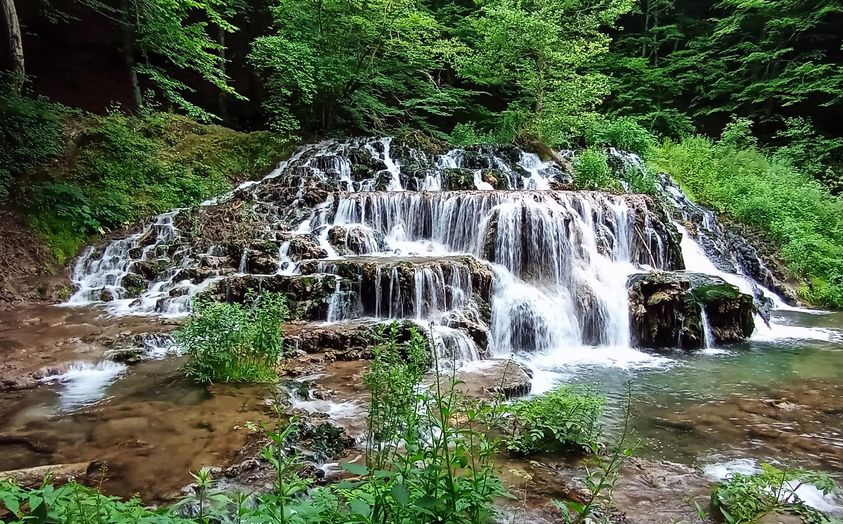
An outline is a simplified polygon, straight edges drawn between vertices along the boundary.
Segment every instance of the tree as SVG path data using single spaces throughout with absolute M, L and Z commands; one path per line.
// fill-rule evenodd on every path
M 612 25 L 620 15 L 631 8 L 633 0 L 486 0 L 473 18 L 474 40 L 471 45 L 474 51 L 461 57 L 459 71 L 464 78 L 481 85 L 496 86 L 509 93 L 508 104 L 500 119 L 503 135 L 537 138 L 552 146 L 564 144 L 579 134 L 594 116 L 594 110 L 608 90 L 607 78 L 595 69 L 596 62 L 608 50 L 609 36 L 602 30 Z
M 0 0 L 0 16 L 2 16 L 5 36 L 6 35 L 12 74 L 19 79 L 23 79 L 25 75 L 25 65 L 22 38 L 17 12 L 15 7 L 14 0 Z
M 411 123 L 432 130 L 429 119 L 448 115 L 463 103 L 465 93 L 444 81 L 442 73 L 448 66 L 459 47 L 455 40 L 443 37 L 440 25 L 432 15 L 412 0 L 276 0 L 271 10 L 273 17 L 272 34 L 254 39 L 249 59 L 264 79 L 268 96 L 264 105 L 276 130 L 289 131 L 298 129 L 302 122 L 311 122 L 314 129 L 329 130 L 340 124 L 356 130 L 374 130 Z
M 205 120 L 213 118 L 212 114 L 189 101 L 187 96 L 196 90 L 186 82 L 173 76 L 170 71 L 196 74 L 224 93 L 239 96 L 229 84 L 220 55 L 223 44 L 218 41 L 218 31 L 233 33 L 236 29 L 229 21 L 235 12 L 227 0 L 78 0 L 83 4 L 93 9 L 115 23 L 121 31 L 122 48 L 135 104 L 140 109 L 144 104 L 140 78 L 145 79 L 154 90 L 166 100 L 196 119 Z M 214 34 L 209 33 L 209 26 L 213 26 Z

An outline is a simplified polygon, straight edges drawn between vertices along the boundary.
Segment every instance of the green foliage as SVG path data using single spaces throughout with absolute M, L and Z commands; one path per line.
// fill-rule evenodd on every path
M 489 0 L 483 2 L 479 10 L 471 17 L 469 30 L 472 52 L 459 56 L 458 71 L 461 76 L 479 85 L 495 87 L 512 94 L 507 97 L 507 107 L 498 118 L 497 129 L 510 131 L 509 140 L 517 137 L 538 138 L 550 146 L 568 144 L 585 129 L 594 117 L 594 110 L 608 89 L 606 78 L 594 69 L 595 62 L 607 51 L 609 38 L 602 30 L 613 25 L 617 17 L 631 8 L 633 2 L 626 0 L 577 1 L 549 0 L 518 2 L 510 0 Z
M 304 125 L 320 129 L 331 129 L 337 125 L 356 130 L 376 130 L 409 123 L 425 129 L 427 119 L 449 115 L 463 104 L 464 91 L 435 78 L 452 60 L 460 45 L 446 37 L 438 21 L 420 5 L 410 0 L 358 2 L 347 0 L 274 0 L 272 4 L 272 33 L 254 40 L 249 59 L 264 79 L 268 96 L 264 105 L 274 129 L 285 132 L 295 131 Z
M 757 144 L 757 140 L 752 131 L 752 122 L 749 118 L 737 117 L 732 114 L 732 119 L 724 128 L 720 137 L 719 144 L 723 146 L 740 150 L 754 148 Z
M 506 440 L 508 448 L 512 451 L 525 454 L 574 449 L 585 449 L 596 453 L 599 433 L 599 419 L 606 399 L 589 388 L 580 386 L 563 386 L 536 397 L 515 402 L 506 410 L 512 414 L 512 425 Z
M 283 350 L 283 339 L 281 325 L 288 313 L 284 297 L 279 294 L 267 293 L 247 298 L 247 305 L 201 301 L 197 302 L 187 322 L 175 332 L 175 338 L 189 358 L 183 369 L 187 376 L 201 383 L 222 381 L 227 382 L 259 382 L 270 381 L 276 378 L 275 368 Z
M 630 425 L 632 414 L 632 398 L 631 381 L 627 385 L 623 428 L 608 453 L 604 456 L 596 457 L 597 463 L 596 467 L 586 467 L 585 483 L 589 493 L 588 498 L 582 502 L 572 501 L 554 501 L 554 505 L 563 512 L 563 519 L 566 524 L 598 523 L 603 524 L 609 524 L 614 521 L 611 516 L 613 505 L 613 490 L 620 477 L 621 468 L 634 453 L 638 443 L 629 444 L 631 433 Z
M 215 117 L 211 113 L 191 102 L 187 97 L 196 90 L 182 79 L 184 75 L 175 76 L 170 73 L 174 70 L 200 78 L 212 85 L 223 93 L 239 96 L 230 85 L 219 55 L 224 48 L 217 40 L 216 32 L 231 33 L 237 29 L 229 21 L 243 3 L 226 0 L 163 0 L 129 1 L 115 5 L 107 0 L 77 0 L 82 4 L 102 14 L 105 19 L 115 23 L 124 36 L 123 52 L 131 54 L 135 70 L 138 75 L 146 78 L 150 86 L 168 102 L 191 117 L 200 121 L 209 121 Z
M 491 516 L 493 499 L 506 493 L 493 470 L 492 456 L 497 447 L 484 430 L 500 412 L 497 405 L 487 406 L 462 398 L 458 393 L 453 375 L 442 375 L 437 361 L 434 369 L 433 386 L 420 386 L 432 349 L 420 333 L 412 331 L 408 342 L 399 345 L 396 341 L 397 329 L 393 324 L 384 343 L 376 348 L 372 365 L 365 380 L 372 393 L 367 432 L 367 466 L 348 465 L 349 471 L 364 476 L 365 480 L 353 494 L 359 502 L 350 501 L 351 512 L 367 514 L 373 523 L 414 522 L 483 523 Z
M 0 480 L 0 505 L 11 513 L 11 518 L 3 521 L 9 524 L 36 522 L 111 524 L 186 524 L 194 521 L 173 516 L 167 509 L 153 510 L 144 507 L 138 498 L 123 501 L 117 497 L 106 496 L 94 489 L 73 482 L 57 487 L 47 483 L 36 489 L 27 489 L 7 480 Z
M 802 516 L 804 522 L 817 523 L 829 522 L 827 517 L 807 505 L 798 497 L 797 490 L 804 485 L 812 485 L 826 495 L 836 488 L 836 482 L 829 476 L 822 473 L 800 469 L 782 469 L 763 463 L 761 472 L 748 475 L 739 473 L 731 473 L 725 481 L 718 484 L 711 497 L 712 506 L 718 511 L 728 524 L 749 524 L 757 521 L 766 514 L 774 512 L 794 513 Z
M 16 89 L 12 89 L 9 84 L 11 80 L 0 77 L 0 143 L 4 144 L 0 150 L 0 200 L 5 199 L 14 185 L 19 184 L 21 179 L 33 173 L 63 152 L 62 133 L 62 117 L 66 110 L 42 98 L 22 96 Z
M 786 128 L 777 134 L 777 138 L 783 141 L 784 145 L 774 151 L 774 155 L 779 159 L 789 163 L 795 168 L 821 182 L 835 194 L 843 194 L 843 139 L 837 137 L 831 138 L 819 134 L 808 119 L 800 117 L 786 119 Z
M 608 163 L 608 159 L 607 155 L 603 150 L 593 147 L 584 150 L 576 154 L 573 162 L 574 170 L 574 184 L 577 189 L 597 190 L 604 189 L 616 189 L 620 186 L 618 182 L 613 176 L 612 171 Z
M 0 94 L 0 134 L 11 147 L 0 150 L 0 193 L 5 193 L 9 181 L 35 230 L 44 236 L 60 264 L 75 254 L 88 238 L 175 207 L 193 205 L 229 188 L 232 181 L 263 174 L 265 169 L 289 151 L 289 143 L 267 132 L 240 133 L 218 126 L 199 125 L 186 117 L 147 111 L 134 118 L 115 111 L 103 117 L 73 113 L 44 99 L 18 95 L 10 91 Z
M 614 147 L 621 150 L 635 153 L 645 157 L 658 144 L 652 134 L 631 117 L 619 117 L 617 118 L 600 118 L 595 121 L 590 128 L 585 131 L 585 141 L 588 146 L 605 147 Z
M 831 195 L 818 183 L 795 169 L 790 163 L 775 157 L 771 158 L 755 148 L 740 149 L 734 145 L 742 141 L 733 136 L 717 144 L 705 138 L 691 138 L 678 143 L 666 142 L 652 157 L 653 168 L 669 174 L 687 189 L 696 201 L 764 233 L 778 245 L 779 254 L 793 274 L 805 279 L 800 293 L 805 300 L 823 306 L 837 308 L 843 307 L 843 268 L 840 263 L 843 258 L 843 202 Z

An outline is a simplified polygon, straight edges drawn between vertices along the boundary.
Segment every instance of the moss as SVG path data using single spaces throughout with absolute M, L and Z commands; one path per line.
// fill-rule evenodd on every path
M 445 185 L 447 189 L 452 191 L 463 190 L 471 190 L 476 189 L 474 182 L 474 174 L 470 169 L 454 168 L 444 169 Z
M 24 210 L 33 229 L 42 235 L 60 264 L 77 253 L 81 246 L 99 235 L 175 207 L 190 206 L 228 189 L 242 179 L 261 177 L 279 160 L 292 152 L 293 142 L 266 132 L 243 133 L 219 126 L 199 124 L 185 117 L 163 113 L 148 113 L 135 117 L 116 113 L 102 116 L 58 112 L 54 114 L 62 118 L 64 151 L 48 168 L 31 171 L 19 185 Z

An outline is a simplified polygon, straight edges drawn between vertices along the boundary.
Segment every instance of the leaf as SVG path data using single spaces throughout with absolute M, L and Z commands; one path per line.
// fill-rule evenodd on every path
M 405 487 L 402 483 L 397 483 L 392 486 L 391 493 L 393 497 L 399 504 L 403 505 L 407 505 L 410 501 L 410 497 L 409 493 Z
M 350 504 L 350 507 L 353 513 L 362 516 L 367 517 L 371 514 L 371 509 L 369 505 L 363 500 L 358 498 L 353 500 Z
M 34 511 L 40 506 L 43 501 L 43 500 L 40 496 L 36 495 L 32 494 L 34 495 L 30 495 L 29 499 L 30 511 Z
M 368 475 L 368 468 L 364 465 L 352 463 L 341 463 L 340 467 L 346 471 L 354 475 L 363 476 Z
M 4 496 L 2 499 L 4 506 L 16 516 L 20 515 L 19 514 L 20 504 L 16 497 L 12 496 Z
M 398 475 L 398 474 L 399 473 L 386 470 L 375 470 L 373 474 L 374 477 L 383 479 L 392 478 Z

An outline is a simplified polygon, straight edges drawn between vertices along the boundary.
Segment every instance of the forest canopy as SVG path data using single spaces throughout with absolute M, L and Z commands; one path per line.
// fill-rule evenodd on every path
M 68 216 L 84 216 L 61 253 L 69 256 L 86 235 L 115 227 L 150 210 L 162 176 L 174 190 L 162 201 L 182 203 L 182 194 L 206 195 L 240 167 L 239 160 L 220 170 L 202 157 L 174 166 L 168 148 L 181 147 L 158 122 L 173 122 L 156 113 L 182 113 L 195 120 L 245 131 L 270 130 L 287 142 L 304 137 L 415 132 L 456 144 L 516 142 L 540 148 L 587 148 L 577 165 L 595 167 L 593 176 L 579 187 L 616 189 L 618 181 L 605 177 L 602 148 L 615 147 L 642 154 L 654 170 L 667 171 L 701 202 L 769 236 L 793 273 L 807 279 L 803 296 L 824 304 L 843 306 L 843 274 L 837 257 L 843 247 L 838 220 L 817 222 L 804 208 L 834 217 L 843 187 L 843 146 L 838 123 L 843 116 L 843 4 L 835 0 L 718 0 L 381 0 L 39 0 L 29 3 L 1 0 L 5 52 L 0 136 L 13 147 L 0 151 L 0 198 L 11 193 L 21 203 L 57 212 L 50 202 L 66 202 Z M 82 158 L 71 171 L 79 180 L 32 176 L 33 171 L 63 154 L 62 121 L 85 119 L 75 110 L 38 95 L 46 81 L 29 74 L 29 63 L 43 75 L 57 64 L 78 59 L 52 32 L 65 27 L 71 33 L 109 34 L 95 52 L 107 56 L 118 80 L 98 102 L 105 119 L 96 121 L 91 135 L 108 138 L 107 160 Z M 102 204 L 109 187 L 145 188 L 141 197 Z M 800 188 L 801 208 L 776 188 Z M 52 236 L 61 218 L 39 228 Z M 121 159 L 142 158 L 126 171 Z M 246 163 L 263 156 L 249 153 Z M 127 112 L 139 121 L 121 119 Z

